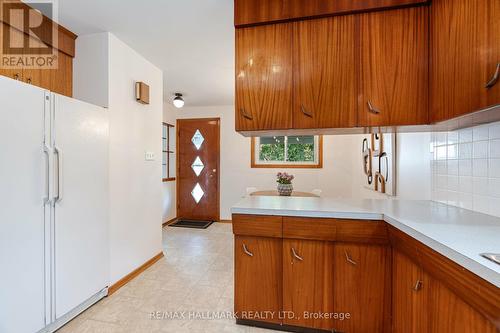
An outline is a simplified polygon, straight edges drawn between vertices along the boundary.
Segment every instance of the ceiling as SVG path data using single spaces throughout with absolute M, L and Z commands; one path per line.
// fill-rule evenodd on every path
M 140 1 L 124 0 L 59 0 L 58 20 L 63 25 L 78 35 L 108 31 L 112 33 L 154 64 L 164 71 L 164 100 L 171 100 L 175 92 L 184 93 L 186 106 L 230 105 L 234 103 L 234 47 L 233 0 L 144 0 Z

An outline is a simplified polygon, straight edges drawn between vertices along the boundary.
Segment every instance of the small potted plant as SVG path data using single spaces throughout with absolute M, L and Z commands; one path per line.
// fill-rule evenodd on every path
M 277 184 L 278 182 L 277 189 L 280 196 L 289 196 L 292 194 L 293 188 L 292 181 L 294 178 L 294 176 L 289 174 L 285 172 L 279 172 L 277 175 Z

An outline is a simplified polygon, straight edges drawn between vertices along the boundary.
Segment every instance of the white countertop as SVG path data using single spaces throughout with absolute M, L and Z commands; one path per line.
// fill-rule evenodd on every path
M 498 287 L 500 287 L 500 266 L 480 256 L 480 253 L 500 253 L 500 218 L 430 201 L 386 200 L 368 199 L 364 200 L 350 199 L 282 197 L 251 196 L 245 198 L 231 208 L 232 213 L 239 214 L 290 216 L 379 220 L 383 220 L 416 239 Z

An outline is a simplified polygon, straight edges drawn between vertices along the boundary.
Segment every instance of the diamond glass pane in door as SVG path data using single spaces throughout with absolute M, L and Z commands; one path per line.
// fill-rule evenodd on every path
M 196 203 L 200 203 L 199 202 L 205 193 L 204 192 L 199 183 L 197 183 L 193 189 L 191 193 L 192 197 L 193 197 Z
M 195 160 L 191 166 L 191 167 L 196 175 L 197 176 L 199 176 L 201 172 L 204 168 L 204 165 L 198 155 Z
M 199 130 L 196 130 L 196 131 L 191 140 L 195 146 L 198 151 L 202 145 L 204 141 L 204 138 Z

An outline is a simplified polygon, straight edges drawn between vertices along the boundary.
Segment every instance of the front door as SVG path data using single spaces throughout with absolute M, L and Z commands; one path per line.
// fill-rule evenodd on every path
M 220 119 L 216 118 L 211 118 L 207 119 L 181 119 L 177 120 L 177 143 L 178 147 L 177 170 L 177 212 L 178 218 L 196 220 L 200 220 L 215 221 L 219 220 L 219 165 L 220 143 Z

